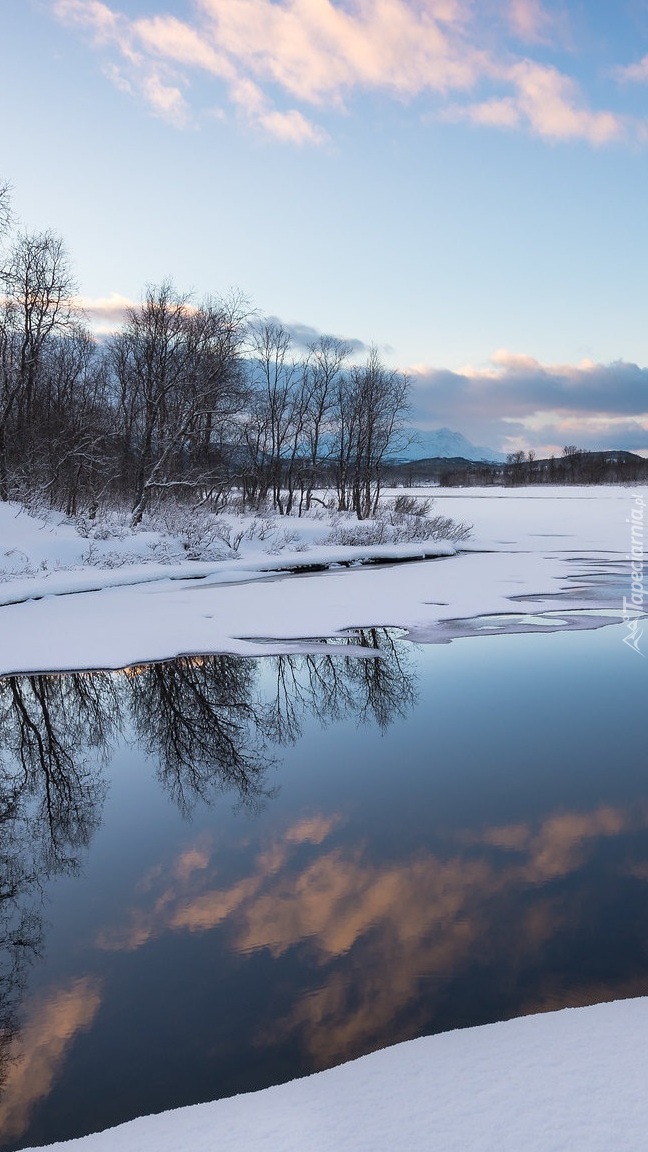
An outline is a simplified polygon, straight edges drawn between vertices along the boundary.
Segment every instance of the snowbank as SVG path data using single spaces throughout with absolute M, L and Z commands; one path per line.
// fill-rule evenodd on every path
M 648 1057 L 648 997 L 544 1014 L 423 1038 L 386 1049 L 331 1070 L 259 1092 L 143 1118 L 99 1134 L 49 1146 L 53 1152 L 306 1152 L 499 1152 L 635 1152 L 648 1147 L 648 1095 L 645 1082 Z
M 458 549 L 443 542 L 352 547 L 317 543 L 327 528 L 319 520 L 282 520 L 283 539 L 248 538 L 230 559 L 208 561 L 180 560 L 180 545 L 160 563 L 161 539 L 153 533 L 138 533 L 119 540 L 87 541 L 67 522 L 35 521 L 9 504 L 0 507 L 0 673 L 92 668 L 115 668 L 183 653 L 224 652 L 252 655 L 308 646 L 306 639 L 371 626 L 402 626 L 416 641 L 446 640 L 465 631 L 465 622 L 486 614 L 503 618 L 531 613 L 608 610 L 611 619 L 622 614 L 623 588 L 629 589 L 630 514 L 638 495 L 648 502 L 648 489 L 591 488 L 435 490 L 434 512 L 474 524 L 473 538 Z M 412 564 L 389 565 L 391 561 L 424 555 L 437 557 Z M 386 561 L 383 566 L 356 566 L 366 559 Z M 610 602 L 610 578 L 618 585 Z M 327 571 L 306 571 L 324 565 Z

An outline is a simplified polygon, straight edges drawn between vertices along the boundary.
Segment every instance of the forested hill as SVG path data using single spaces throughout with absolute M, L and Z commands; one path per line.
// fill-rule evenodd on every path
M 472 461 L 460 457 L 448 458 L 430 458 L 406 462 L 392 461 L 389 467 L 390 475 L 385 482 L 408 485 L 429 482 L 450 486 L 482 485 L 575 484 L 648 483 L 648 460 L 628 451 L 617 450 L 603 451 L 588 451 L 567 447 L 561 456 L 537 459 L 531 454 L 520 452 L 509 455 L 505 464 L 482 461 Z

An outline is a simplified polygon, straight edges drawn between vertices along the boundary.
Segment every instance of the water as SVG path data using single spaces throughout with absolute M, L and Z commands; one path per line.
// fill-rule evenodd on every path
M 0 682 L 0 746 L 4 769 L 0 797 L 3 873 L 0 907 L 4 962 L 0 975 L 4 1089 L 0 1104 L 2 1149 L 68 1139 L 138 1115 L 278 1083 L 417 1035 L 543 1010 L 648 992 L 648 792 L 645 708 L 648 662 L 623 643 L 623 625 L 593 631 L 474 637 L 418 648 L 384 629 L 361 635 L 367 658 L 347 657 L 324 645 L 314 656 L 185 660 L 114 675 L 21 678 Z

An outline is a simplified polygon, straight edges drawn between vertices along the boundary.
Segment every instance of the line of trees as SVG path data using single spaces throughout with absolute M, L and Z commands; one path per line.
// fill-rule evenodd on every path
M 618 450 L 602 451 L 589 451 L 567 444 L 559 457 L 553 456 L 547 459 L 538 459 L 532 449 L 527 452 L 521 450 L 508 455 L 506 464 L 503 469 L 503 482 L 508 485 L 531 484 L 575 484 L 634 483 L 648 478 L 648 461 L 630 452 Z
M 242 295 L 196 303 L 169 282 L 147 287 L 142 305 L 128 309 L 122 328 L 105 341 L 96 341 L 77 302 L 77 289 L 63 241 L 51 231 L 13 235 L 8 186 L 0 186 L 0 228 L 6 244 L 0 263 L 0 500 L 19 499 L 35 495 L 73 516 L 83 510 L 92 516 L 103 501 L 128 502 L 136 525 L 151 504 L 173 494 L 220 509 L 235 488 L 248 508 L 271 505 L 279 514 L 299 514 L 310 508 L 320 485 L 335 488 L 338 507 L 367 519 L 376 509 L 386 461 L 403 444 L 409 385 L 406 376 L 387 368 L 374 348 L 362 364 L 351 363 L 351 348 L 338 338 L 322 337 L 298 357 L 289 334 L 280 324 L 256 319 Z
M 451 487 L 493 486 L 626 484 L 645 483 L 648 479 L 648 460 L 626 450 L 589 451 L 567 444 L 558 457 L 538 458 L 533 450 L 526 451 L 520 450 L 509 454 L 505 463 L 438 458 L 395 464 L 390 467 L 388 481 L 392 486 L 400 484 L 413 486 L 432 482 Z

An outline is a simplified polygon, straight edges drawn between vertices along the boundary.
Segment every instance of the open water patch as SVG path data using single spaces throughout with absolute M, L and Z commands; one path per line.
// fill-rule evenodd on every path
M 458 644 L 416 646 L 389 629 L 364 629 L 312 651 L 262 657 L 204 656 L 139 666 L 123 672 L 11 677 L 0 681 L 0 814 L 3 836 L 0 918 L 4 963 L 0 973 L 1 1055 L 0 1146 L 5 1150 L 68 1139 L 139 1115 L 279 1083 L 407 1038 L 542 1010 L 648 993 L 648 791 L 645 714 L 648 663 L 623 643 L 623 626 L 544 634 L 470 636 Z

